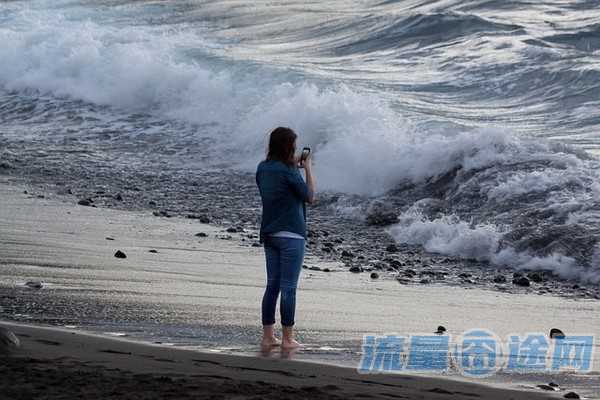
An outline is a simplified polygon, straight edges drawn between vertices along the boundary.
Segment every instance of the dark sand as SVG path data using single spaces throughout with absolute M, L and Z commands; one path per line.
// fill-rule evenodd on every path
M 463 382 L 433 378 L 398 375 L 360 375 L 354 369 L 279 359 L 248 357 L 206 353 L 138 343 L 65 330 L 4 323 L 0 325 L 15 332 L 23 346 L 1 361 L 0 366 L 0 397 L 4 399 L 222 399 L 356 399 L 360 398 L 401 399 L 537 399 L 550 398 L 547 394 L 499 389 Z

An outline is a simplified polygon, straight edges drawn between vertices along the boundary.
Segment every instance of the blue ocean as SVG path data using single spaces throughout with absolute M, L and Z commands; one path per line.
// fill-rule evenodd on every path
M 35 0 L 1 2 L 0 16 L 0 157 L 10 164 L 23 159 L 29 174 L 48 174 L 48 166 L 92 179 L 119 171 L 162 171 L 174 178 L 194 171 L 251 173 L 264 154 L 267 134 L 278 125 L 290 126 L 299 133 L 301 145 L 312 146 L 319 191 L 336 195 L 330 211 L 344 218 L 361 220 L 373 201 L 396 206 L 398 221 L 385 229 L 398 242 L 421 246 L 427 251 L 519 269 L 547 270 L 560 277 L 597 285 L 600 280 L 600 0 L 472 0 L 211 1 Z

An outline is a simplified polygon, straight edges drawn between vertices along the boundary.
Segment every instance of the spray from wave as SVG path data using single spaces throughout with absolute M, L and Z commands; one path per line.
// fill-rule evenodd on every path
M 189 154 L 197 153 L 204 137 L 210 139 L 213 164 L 233 159 L 226 167 L 251 171 L 264 152 L 266 134 L 277 125 L 289 125 L 301 133 L 301 144 L 313 147 L 320 188 L 350 195 L 363 207 L 373 196 L 396 205 L 400 213 L 399 224 L 389 231 L 399 241 L 423 245 L 428 250 L 519 268 L 548 269 L 562 277 L 600 283 L 598 240 L 600 215 L 599 161 L 583 152 L 539 138 L 520 136 L 506 129 L 470 128 L 460 124 L 436 124 L 434 106 L 418 117 L 396 105 L 415 97 L 415 93 L 391 102 L 389 93 L 374 88 L 331 80 L 284 65 L 241 61 L 221 56 L 228 50 L 202 37 L 203 30 L 190 24 L 129 25 L 116 22 L 95 22 L 85 7 L 68 8 L 28 7 L 16 3 L 0 17 L 0 56 L 4 62 L 0 75 L 0 84 L 4 91 L 18 94 L 10 97 L 10 102 L 27 102 L 29 97 L 17 93 L 33 93 L 53 97 L 58 105 L 63 98 L 82 100 L 94 118 L 83 118 L 75 130 L 92 131 L 101 122 L 122 135 L 114 140 L 129 140 L 128 132 L 154 128 L 149 117 L 182 122 L 175 130 L 161 132 L 159 141 L 181 143 L 184 137 L 191 136 Z M 366 19 L 383 25 L 362 33 L 360 41 L 331 40 L 327 56 L 357 56 L 357 61 L 374 52 L 391 51 L 396 59 L 406 47 L 418 51 L 418 43 L 442 40 L 431 36 L 439 24 L 452 26 L 453 40 L 476 37 L 484 41 L 482 34 L 512 35 L 521 28 L 457 14 L 437 13 L 431 15 L 419 14 L 391 24 L 389 18 Z M 450 84 L 427 82 L 419 87 L 423 98 L 458 102 L 456 92 L 438 93 Z M 6 106 L 0 112 L 5 121 L 36 123 L 45 116 L 43 112 L 27 105 L 18 117 L 8 115 L 13 108 Z M 466 88 L 462 100 L 485 104 L 485 98 L 477 98 L 468 77 L 461 76 Z M 504 67 L 481 62 L 474 68 L 483 78 Z M 157 142 L 147 143 L 140 139 L 135 143 L 138 154 L 156 153 Z M 103 118 L 105 108 L 132 116 L 114 123 Z M 439 77 L 459 67 L 441 67 L 430 74 Z M 584 84 L 594 75 L 594 71 L 582 75 Z M 52 130 L 58 135 L 65 131 L 58 123 Z M 554 41 L 565 43 L 569 37 L 554 37 Z M 555 76 L 574 77 L 570 70 Z M 504 88 L 494 96 L 508 95 Z M 519 79 L 530 79 L 526 70 Z M 313 47 L 305 52 L 314 57 Z M 486 107 L 472 112 L 485 113 Z M 331 27 L 332 35 L 341 33 Z M 393 46 L 400 40 L 404 46 Z

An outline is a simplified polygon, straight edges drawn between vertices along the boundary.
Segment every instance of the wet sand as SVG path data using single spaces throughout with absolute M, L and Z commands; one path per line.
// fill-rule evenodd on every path
M 144 344 L 59 329 L 0 323 L 1 327 L 12 329 L 22 342 L 22 348 L 0 363 L 0 392 L 3 398 L 16 399 L 44 398 L 49 399 L 130 399 L 158 399 L 165 398 L 188 399 L 214 399 L 225 398 L 248 399 L 347 399 L 351 398 L 460 399 L 535 399 L 552 398 L 544 394 L 504 390 L 462 382 L 432 378 L 394 375 L 360 375 L 354 369 L 286 360 L 213 354 Z
M 147 342 L 169 342 L 190 349 L 219 352 L 254 365 L 281 361 L 270 358 L 238 357 L 230 354 L 257 355 L 259 300 L 263 290 L 264 272 L 262 248 L 252 247 L 254 232 L 233 233 L 189 219 L 155 217 L 146 213 L 86 207 L 52 198 L 38 198 L 36 193 L 23 193 L 24 188 L 0 183 L 0 214 L 0 319 L 24 323 L 48 324 L 122 335 Z M 567 300 L 557 297 L 502 293 L 486 290 L 434 285 L 421 286 L 401 285 L 392 280 L 373 280 L 366 274 L 350 274 L 340 266 L 308 258 L 307 265 L 331 268 L 331 272 L 303 270 L 298 296 L 298 336 L 308 346 L 293 356 L 290 367 L 299 359 L 356 366 L 360 341 L 366 333 L 430 334 L 438 325 L 445 325 L 450 335 L 459 335 L 467 329 L 482 328 L 491 330 L 502 338 L 511 333 L 547 332 L 551 327 L 560 327 L 570 333 L 600 333 L 600 302 L 591 300 Z M 565 387 L 598 389 L 598 375 L 583 383 L 568 376 L 537 377 L 535 383 L 523 377 L 504 376 L 481 382 L 508 387 L 531 388 L 554 379 Z M 468 385 L 457 380 L 435 379 L 436 385 L 450 391 L 446 385 Z M 26 281 L 43 281 L 43 289 L 35 290 L 25 286 Z M 291 385 L 286 374 L 279 374 L 280 384 Z M 405 378 L 411 382 L 429 382 L 427 377 Z M 326 370 L 332 366 L 320 365 L 300 368 Z M 180 349 L 151 346 L 159 351 L 184 351 Z M 111 353 L 100 353 L 110 361 L 121 356 Z M 127 259 L 114 258 L 117 249 L 126 253 Z M 76 357 L 79 363 L 87 360 L 87 350 Z M 425 396 L 439 396 L 429 392 L 418 392 Z M 400 379 L 395 375 L 376 379 Z M 45 349 L 64 349 L 65 344 Z M 152 368 L 148 372 L 159 373 L 164 370 Z M 24 336 L 24 351 L 30 346 Z M 200 232 L 206 233 L 207 237 L 195 236 Z M 352 368 L 343 371 L 356 375 Z M 246 379 L 240 375 L 231 379 Z

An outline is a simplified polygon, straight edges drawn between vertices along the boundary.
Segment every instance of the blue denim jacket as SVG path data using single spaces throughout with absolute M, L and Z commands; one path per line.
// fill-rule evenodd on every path
M 302 176 L 297 168 L 290 167 L 279 161 L 266 160 L 259 163 L 256 173 L 256 180 L 262 200 L 262 214 L 260 234 L 260 241 L 264 242 L 265 234 L 281 231 L 293 232 L 306 237 L 306 210 L 305 203 L 310 199 L 310 191 Z

